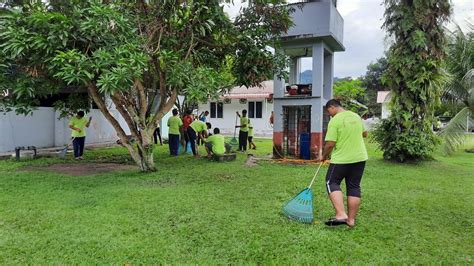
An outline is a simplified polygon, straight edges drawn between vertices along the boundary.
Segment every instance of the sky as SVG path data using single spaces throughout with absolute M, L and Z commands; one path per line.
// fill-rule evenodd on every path
M 334 69 L 335 77 L 351 77 L 355 78 L 365 74 L 367 65 L 383 56 L 388 47 L 386 40 L 386 33 L 382 29 L 384 8 L 382 4 L 383 0 L 338 0 L 338 5 L 337 9 L 344 19 L 344 34 L 343 41 L 346 51 L 335 53 L 335 62 Z M 453 8 L 453 13 L 452 20 L 461 26 L 461 28 L 466 29 L 469 22 L 474 24 L 474 0 L 452 0 Z M 245 5 L 238 0 L 234 0 L 234 5 L 227 5 L 224 7 L 231 17 L 235 17 L 238 13 L 240 8 Z M 302 65 L 302 71 L 311 69 L 311 60 L 303 60 Z M 453 22 L 446 26 L 453 28 Z M 287 1 L 290 2 L 298 2 L 296 1 Z

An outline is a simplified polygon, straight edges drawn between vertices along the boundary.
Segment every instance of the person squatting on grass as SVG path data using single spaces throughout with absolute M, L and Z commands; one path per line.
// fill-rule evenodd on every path
M 173 156 L 178 156 L 179 145 L 180 137 L 180 130 L 183 124 L 183 123 L 181 119 L 178 115 L 178 110 L 173 108 L 172 112 L 173 116 L 169 118 L 167 124 L 169 128 L 169 145 L 170 155 Z
M 194 120 L 189 126 L 187 130 L 188 135 L 191 146 L 192 151 L 194 156 L 198 158 L 198 153 L 196 145 L 196 141 L 199 137 L 203 138 L 203 139 L 207 137 L 207 130 L 211 128 L 211 124 L 209 123 L 205 123 L 199 120 Z
M 254 132 L 254 128 L 252 124 L 250 118 L 248 121 L 248 126 L 249 130 L 248 133 L 248 137 L 249 149 L 256 149 L 256 146 L 254 142 L 253 143 Z
M 85 128 L 90 126 L 92 118 L 91 116 L 88 120 L 85 116 L 84 111 L 78 111 L 76 116 L 72 117 L 69 123 L 69 128 L 72 129 L 71 136 L 73 139 L 73 143 L 74 155 L 75 159 L 79 160 L 83 160 L 83 154 L 85 143 L 86 132 Z
M 215 127 L 213 131 L 213 135 L 208 137 L 205 141 L 205 147 L 209 157 L 213 155 L 222 155 L 231 151 L 231 146 L 227 143 L 225 143 L 225 139 L 223 135 L 220 134 L 220 129 Z
M 239 151 L 243 152 L 247 150 L 248 133 L 249 127 L 248 129 L 249 119 L 245 116 L 247 116 L 247 110 L 243 109 L 245 110 L 242 110 L 242 117 L 237 110 L 236 114 L 240 119 L 240 125 L 236 126 L 236 128 L 240 128 L 239 133 Z
M 335 226 L 345 224 L 352 228 L 355 224 L 355 220 L 360 207 L 361 197 L 360 183 L 368 156 L 363 138 L 367 137 L 361 117 L 355 113 L 344 109 L 339 101 L 333 99 L 328 101 L 325 107 L 332 118 L 329 123 L 325 139 L 326 143 L 324 148 L 324 152 L 319 156 L 319 161 L 324 161 L 331 155 L 331 162 L 328 169 L 326 179 L 326 187 L 331 201 L 336 213 L 334 218 L 330 219 L 324 223 L 329 226 Z M 348 213 L 345 212 L 343 196 L 340 186 L 343 179 L 345 179 L 346 187 Z

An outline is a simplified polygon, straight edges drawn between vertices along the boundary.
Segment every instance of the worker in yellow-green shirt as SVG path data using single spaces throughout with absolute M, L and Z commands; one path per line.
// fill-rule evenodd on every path
M 178 110 L 174 108 L 172 112 L 173 116 L 169 118 L 167 124 L 169 128 L 169 145 L 170 155 L 173 156 L 178 156 L 179 145 L 180 135 L 180 131 L 183 124 L 182 120 L 181 119 L 178 115 Z
M 254 149 L 255 151 L 256 147 L 256 146 L 254 142 L 253 141 L 254 133 L 254 129 L 253 125 L 250 120 L 249 118 L 248 123 L 249 121 L 248 128 L 249 126 L 248 137 L 249 149 Z
M 83 154 L 85 143 L 86 132 L 85 128 L 90 126 L 91 121 L 92 117 L 91 116 L 88 120 L 85 116 L 84 111 L 78 111 L 76 116 L 72 117 L 69 123 L 69 128 L 72 129 L 71 136 L 73 139 L 74 158 L 77 160 L 83 160 Z
M 236 126 L 236 128 L 240 128 L 239 133 L 239 151 L 244 152 L 247 150 L 248 133 L 249 129 L 248 124 L 249 124 L 249 120 L 247 116 L 247 110 L 243 109 L 245 110 L 242 110 L 242 117 L 237 110 L 236 114 L 240 119 L 240 125 Z
M 197 157 L 199 156 L 198 153 L 196 146 L 196 140 L 198 137 L 203 138 L 207 138 L 208 135 L 207 130 L 211 128 L 211 124 L 209 123 L 205 123 L 199 120 L 196 120 L 191 123 L 187 129 L 188 136 L 191 146 L 192 151 L 194 156 Z
M 208 156 L 217 155 L 222 155 L 226 153 L 226 152 L 230 152 L 231 146 L 227 143 L 225 143 L 225 139 L 223 135 L 220 134 L 220 129 L 218 128 L 214 128 L 213 132 L 214 134 L 213 135 L 208 137 L 205 141 L 205 147 L 208 154 Z
M 360 206 L 361 192 L 360 185 L 368 155 L 363 138 L 367 137 L 367 132 L 364 127 L 361 117 L 355 113 L 344 109 L 338 100 L 333 99 L 328 101 L 325 107 L 331 117 L 325 138 L 326 143 L 324 149 L 323 154 L 319 156 L 319 160 L 324 161 L 330 156 L 331 162 L 328 169 L 326 179 L 326 188 L 335 210 L 335 217 L 330 219 L 324 223 L 329 226 L 346 225 L 352 228 L 355 224 L 355 220 Z M 345 212 L 343 196 L 340 186 L 343 179 L 345 179 L 347 200 L 347 207 L 348 213 Z

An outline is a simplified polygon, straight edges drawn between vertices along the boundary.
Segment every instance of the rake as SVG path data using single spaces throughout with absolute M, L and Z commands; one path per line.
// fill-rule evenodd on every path
M 234 129 L 234 135 L 232 139 L 230 140 L 229 144 L 233 146 L 237 146 L 238 144 L 238 140 L 236 138 L 236 130 L 237 128 L 235 126 L 237 126 L 238 117 L 236 116 Z
M 296 196 L 287 203 L 283 208 L 283 212 L 289 219 L 297 221 L 303 223 L 312 224 L 314 220 L 313 207 L 313 193 L 311 188 L 324 162 L 320 162 L 319 166 L 308 187 L 303 190 Z
M 71 143 L 68 143 L 58 154 L 59 157 L 63 159 L 66 157 L 67 152 L 69 145 L 73 142 L 75 138 L 72 138 Z

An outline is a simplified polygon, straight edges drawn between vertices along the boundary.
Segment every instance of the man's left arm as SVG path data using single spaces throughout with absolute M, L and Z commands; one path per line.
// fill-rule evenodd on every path
M 89 116 L 89 119 L 87 123 L 86 124 L 87 129 L 90 125 L 92 119 L 92 115 L 90 118 Z

